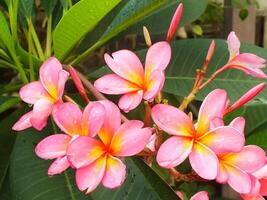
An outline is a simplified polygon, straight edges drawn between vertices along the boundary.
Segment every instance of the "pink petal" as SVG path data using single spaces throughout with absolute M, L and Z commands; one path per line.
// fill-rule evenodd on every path
M 39 72 L 40 76 L 40 80 L 43 86 L 51 96 L 57 99 L 58 94 L 57 93 L 58 83 L 59 77 L 59 73 L 62 69 L 62 65 L 61 64 L 55 57 L 51 57 L 44 62 L 40 68 Z
M 29 112 L 25 114 L 13 125 L 12 130 L 19 131 L 21 131 L 30 127 L 32 127 L 32 125 L 30 121 L 30 120 L 32 116 L 32 111 Z
M 182 192 L 181 191 L 177 191 L 176 193 L 178 197 L 182 200 L 184 200 L 184 196 Z
M 254 68 L 261 68 L 265 67 L 266 63 L 265 65 L 266 60 L 254 54 L 250 53 L 241 53 L 243 54 L 239 54 L 236 58 L 231 61 L 231 63 L 236 63 L 234 64 L 245 66 L 243 67 Z
M 69 162 L 66 156 L 62 157 L 60 157 L 55 160 L 50 166 L 48 170 L 48 175 L 51 176 L 62 173 L 64 171 L 70 166 Z
M 231 32 L 228 36 L 227 40 L 228 48 L 230 55 L 230 59 L 228 60 L 230 60 L 236 56 L 239 55 L 240 43 L 240 42 L 235 33 L 236 32 Z
M 88 190 L 86 192 L 87 194 L 91 192 L 98 186 L 102 179 L 104 175 L 106 166 L 106 157 L 104 156 L 105 157 L 101 157 L 94 162 L 90 165 L 82 168 L 77 169 L 76 174 L 76 183 L 80 191 Z
M 216 181 L 219 183 L 223 184 L 227 182 L 229 177 L 228 172 L 224 165 L 225 164 L 219 164 L 218 171 L 216 178 Z
M 138 91 L 129 93 L 123 95 L 120 99 L 118 105 L 123 111 L 127 113 L 128 112 L 131 110 L 135 109 L 141 102 L 143 97 L 143 91 L 141 90 Z
M 155 147 L 156 143 L 157 136 L 155 133 L 152 135 L 151 136 L 149 139 L 148 143 L 147 143 L 146 147 L 152 151 L 153 152 L 157 151 L 156 150 L 156 145 Z
M 259 147 L 255 145 L 247 145 L 249 146 L 245 146 L 241 152 L 235 154 L 231 154 L 228 158 L 232 161 L 232 164 L 238 167 L 244 171 L 250 173 L 254 172 L 259 169 L 263 167 L 265 163 L 266 157 L 265 151 Z
M 228 183 L 233 189 L 239 193 L 241 193 L 245 194 L 250 192 L 251 188 L 251 183 L 250 176 L 245 172 L 241 170 L 236 168 L 229 165 L 227 165 L 227 169 L 229 176 Z
M 267 163 L 265 163 L 265 165 L 261 168 L 255 172 L 253 172 L 253 175 L 259 179 L 261 179 L 265 177 L 267 177 Z
M 67 151 L 67 155 L 68 159 L 72 165 L 76 168 L 79 168 L 84 167 L 92 163 L 103 155 L 106 151 L 104 145 L 100 142 L 99 141 L 92 138 L 83 136 L 80 136 L 73 141 L 72 141 L 68 147 Z
M 47 137 L 40 142 L 38 144 L 35 149 L 35 152 L 37 156 L 43 159 L 52 159 L 60 157 L 65 156 L 67 148 L 71 139 L 71 137 L 65 134 L 54 134 L 56 135 L 51 135 Z
M 145 65 L 145 74 L 146 80 L 148 80 L 152 72 L 157 69 L 163 71 L 165 70 L 169 63 L 171 58 L 171 48 L 168 42 L 161 41 L 154 44 L 149 48 L 146 56 Z
M 148 101 L 153 101 L 156 96 L 161 90 L 164 84 L 165 78 L 164 73 L 162 71 L 158 70 L 154 70 L 151 74 L 149 81 L 148 81 L 146 86 L 146 90 L 144 94 L 144 99 Z
M 102 184 L 106 187 L 112 189 L 116 188 L 122 185 L 126 177 L 126 167 L 123 162 L 119 159 L 111 156 L 108 156 L 106 164 L 106 168 L 104 176 L 102 180 Z
M 193 149 L 190 155 L 189 156 L 189 160 L 192 167 L 197 174 L 201 177 L 208 180 L 211 180 L 216 178 L 218 167 L 218 160 L 214 152 L 204 145 L 200 143 L 194 143 Z
M 76 105 L 72 103 L 64 103 L 55 106 L 52 113 L 54 121 L 61 130 L 70 135 L 81 134 L 81 129 L 82 113 L 79 107 Z
M 103 105 L 101 103 L 97 102 L 90 102 L 85 108 L 83 113 L 82 120 L 82 135 L 88 136 L 95 137 L 98 132 L 102 126 L 104 121 L 105 115 L 105 109 Z
M 232 120 L 230 124 L 228 125 L 231 126 L 239 131 L 239 134 L 240 132 L 243 136 L 244 135 L 245 123 L 245 118 L 241 117 L 237 117 L 233 120 Z
M 46 126 L 48 118 L 52 111 L 52 108 L 53 106 L 49 100 L 43 98 L 43 99 L 38 100 L 34 105 L 33 108 L 32 116 L 30 120 L 31 123 L 34 128 L 40 131 L 41 130 Z
M 29 83 L 22 87 L 19 92 L 20 98 L 25 102 L 31 104 L 33 104 L 41 98 L 42 98 L 49 95 L 48 94 L 45 89 L 42 85 L 40 81 L 36 81 Z
M 257 68 L 252 68 L 240 65 L 240 63 L 239 63 L 235 65 L 232 65 L 228 66 L 242 71 L 246 74 L 249 75 L 251 75 L 253 77 L 265 79 L 267 78 L 267 76 L 261 69 Z
M 150 138 L 152 134 L 152 132 L 150 128 L 142 128 L 143 126 L 143 122 L 136 120 L 129 120 L 120 126 L 120 127 L 116 132 L 113 137 L 112 140 L 110 147 L 111 154 L 115 156 L 131 156 L 136 154 L 140 152 L 144 149 Z
M 65 85 L 68 79 L 69 75 L 69 73 L 67 71 L 63 70 L 61 70 L 58 75 L 58 81 L 57 88 L 58 98 L 61 98 L 64 92 Z
M 209 130 L 210 122 L 213 120 L 218 118 L 221 119 L 223 118 L 223 113 L 225 109 L 225 106 L 227 102 L 227 94 L 225 90 L 219 89 L 215 89 L 207 95 L 202 104 L 199 111 L 198 118 L 198 122 L 197 129 L 198 135 L 201 135 L 205 133 Z
M 258 195 L 243 194 L 241 194 L 242 199 L 245 200 L 265 200 L 265 198 L 258 194 Z
M 104 58 L 108 66 L 111 70 L 122 78 L 127 80 L 138 85 L 141 85 L 143 81 L 144 74 L 144 70 L 141 62 L 137 55 L 131 51 L 127 50 L 120 50 L 113 53 L 112 52 L 112 57 L 107 54 L 104 55 Z
M 158 126 L 163 130 L 168 133 L 172 135 L 187 136 L 192 136 L 192 135 L 195 131 L 194 126 L 191 120 L 185 113 L 174 107 L 169 105 L 159 104 L 157 104 L 152 108 L 151 113 L 152 118 L 157 125 Z
M 101 92 L 107 94 L 112 94 L 116 95 L 119 94 L 123 94 L 140 90 L 140 87 L 126 80 L 115 74 L 107 74 L 109 75 L 105 75 L 95 81 L 94 84 L 95 88 Z
M 172 136 L 172 137 L 166 140 L 160 147 L 158 151 L 156 159 L 157 159 L 158 164 L 162 167 L 167 168 L 171 168 L 176 166 L 183 162 L 188 156 L 191 152 L 192 151 L 193 141 L 184 137 L 176 136 Z
M 239 108 L 251 100 L 255 97 L 265 88 L 266 84 L 267 83 L 263 83 L 259 84 L 254 87 L 247 92 L 241 97 L 231 106 L 227 109 L 225 110 L 224 115 L 226 115 L 226 114 L 231 112 Z
M 99 132 L 98 135 L 102 142 L 107 146 L 109 145 L 114 134 L 120 126 L 121 122 L 121 114 L 119 109 L 113 102 L 106 100 L 102 101 L 98 101 L 105 107 L 105 117 L 103 126 Z M 112 112 L 112 116 L 111 114 Z
M 171 40 L 175 34 L 176 31 L 182 16 L 183 10 L 183 5 L 184 4 L 180 3 L 177 8 L 172 18 L 172 20 L 169 26 L 168 32 L 167 34 L 166 41 L 170 43 Z
M 200 142 L 207 146 L 217 154 L 227 153 L 232 152 L 239 152 L 243 148 L 245 141 L 244 135 L 243 135 L 236 129 L 230 126 L 221 126 L 223 127 L 218 127 L 210 131 L 200 138 L 199 139 Z
M 259 180 L 261 185 L 260 192 L 261 195 L 266 196 L 267 196 L 267 179 L 265 178 L 266 179 L 261 179 Z
M 190 198 L 190 200 L 209 200 L 208 194 L 209 193 L 205 191 L 201 191 L 195 194 L 195 195 Z

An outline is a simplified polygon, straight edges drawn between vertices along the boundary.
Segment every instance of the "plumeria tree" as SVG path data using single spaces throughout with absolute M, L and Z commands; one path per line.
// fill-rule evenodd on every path
M 187 24 L 199 16 L 204 10 L 207 2 L 190 0 L 180 1 L 150 0 L 143 1 L 131 0 L 127 1 L 113 0 L 82 0 L 74 3 L 70 1 L 40 1 L 38 6 L 34 0 L 9 0 L 2 2 L 4 11 L 0 13 L 0 66 L 16 75 L 10 83 L 2 88 L 3 100 L 0 109 L 6 115 L 0 123 L 4 133 L 0 137 L 0 199 L 70 199 L 74 200 L 91 199 L 151 199 L 160 200 L 181 199 L 202 200 L 223 198 L 222 187 L 227 187 L 242 200 L 263 199 L 267 195 L 266 128 L 266 103 L 265 80 L 267 76 L 264 71 L 267 55 L 267 51 L 252 45 L 241 44 L 235 32 L 229 33 L 227 40 L 216 40 L 198 39 L 176 40 L 177 27 Z M 107 65 L 96 69 L 84 74 L 78 70 L 82 62 L 111 39 L 115 40 L 126 33 L 133 33 L 144 36 L 145 49 L 134 53 L 133 49 L 117 49 L 113 51 L 104 50 L 102 59 Z M 42 8 L 45 13 L 43 24 L 47 28 L 44 43 L 40 40 L 34 25 L 38 13 Z M 191 12 L 192 7 L 198 8 Z

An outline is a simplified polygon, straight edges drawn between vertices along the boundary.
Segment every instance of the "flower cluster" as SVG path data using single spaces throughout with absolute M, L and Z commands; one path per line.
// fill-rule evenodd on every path
M 105 53 L 104 58 L 108 66 L 114 73 L 103 76 L 94 82 L 94 88 L 105 94 L 122 95 L 117 105 L 108 100 L 89 101 L 86 92 L 77 72 L 74 68 L 70 67 L 69 72 L 78 90 L 88 105 L 82 110 L 74 101 L 63 102 L 62 98 L 65 84 L 69 76 L 68 72 L 63 69 L 61 63 L 54 57 L 47 60 L 40 68 L 40 80 L 28 84 L 20 89 L 20 98 L 27 103 L 34 105 L 33 110 L 22 116 L 13 127 L 14 130 L 20 131 L 30 127 L 41 130 L 46 126 L 48 118 L 51 114 L 53 120 L 62 132 L 53 134 L 40 141 L 35 150 L 37 156 L 43 159 L 55 159 L 47 171 L 49 176 L 61 173 L 69 167 L 76 171 L 76 184 L 81 191 L 92 192 L 101 182 L 104 187 L 111 188 L 119 187 L 124 181 L 126 177 L 126 167 L 121 158 L 146 153 L 150 156 L 156 155 L 156 161 L 162 168 L 166 168 L 179 175 L 175 168 L 188 158 L 193 171 L 201 178 L 207 180 L 214 180 L 221 184 L 228 184 L 245 199 L 259 198 L 263 195 L 267 195 L 267 165 L 265 151 L 256 145 L 245 145 L 245 119 L 241 116 L 234 119 L 228 124 L 224 124 L 224 117 L 229 113 L 244 105 L 264 89 L 265 83 L 260 84 L 251 89 L 231 106 L 225 90 L 221 89 L 215 89 L 208 94 L 200 107 L 197 120 L 193 121 L 192 114 L 183 112 L 187 106 L 196 94 L 200 90 L 224 71 L 232 68 L 240 70 L 253 77 L 262 78 L 267 77 L 261 69 L 265 64 L 265 59 L 250 53 L 239 53 L 240 43 L 234 32 L 230 33 L 227 41 L 230 56 L 228 62 L 203 83 L 205 73 L 215 49 L 215 41 L 211 43 L 202 72 L 197 74 L 195 84 L 191 94 L 184 100 L 179 108 L 169 105 L 160 98 L 155 102 L 155 97 L 161 97 L 161 92 L 165 79 L 165 70 L 171 60 L 171 49 L 170 42 L 175 33 L 181 17 L 183 8 L 182 3 L 177 9 L 173 18 L 165 41 L 160 41 L 148 47 L 144 68 L 136 54 L 128 50 L 122 50 L 112 53 L 112 57 Z M 127 113 L 136 108 L 144 100 L 151 108 L 146 110 L 145 117 L 152 118 L 155 124 L 153 128 L 139 120 L 128 120 L 122 117 L 120 109 Z M 190 199 L 208 199 L 208 193 L 203 191 L 195 195 Z M 183 199 L 182 193 L 178 191 L 177 196 Z M 149 35 L 146 31 L 145 38 L 149 42 Z M 166 133 L 167 138 L 164 142 L 162 135 Z

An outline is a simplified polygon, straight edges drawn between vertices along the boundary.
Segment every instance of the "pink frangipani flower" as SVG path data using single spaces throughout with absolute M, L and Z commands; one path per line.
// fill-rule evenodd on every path
M 157 154 L 157 161 L 161 167 L 167 168 L 171 168 L 180 164 L 189 156 L 190 163 L 195 172 L 204 179 L 212 180 L 217 176 L 218 164 L 218 159 L 215 153 L 237 152 L 241 150 L 244 144 L 244 136 L 236 129 L 231 126 L 220 126 L 215 128 L 211 128 L 211 120 L 221 116 L 224 110 L 226 93 L 224 90 L 216 89 L 209 94 L 202 103 L 199 113 L 197 124 L 195 125 L 189 117 L 183 112 L 173 106 L 158 104 L 152 108 L 152 117 L 157 126 L 172 136 L 163 143 L 160 147 Z
M 208 192 L 204 191 L 199 191 L 201 192 L 198 192 L 189 199 L 191 200 L 209 200 Z M 179 192 L 176 192 L 180 199 L 183 200 L 184 200 L 184 196 L 182 192 L 178 191 Z
M 112 57 L 107 54 L 103 55 L 108 66 L 115 74 L 109 74 L 102 77 L 95 81 L 94 86 L 101 92 L 107 94 L 111 94 L 115 95 L 124 94 L 120 99 L 118 104 L 120 108 L 126 112 L 132 110 L 138 106 L 143 99 L 148 101 L 152 101 L 162 88 L 164 83 L 165 79 L 164 71 L 168 64 L 170 60 L 171 56 L 171 50 L 170 45 L 166 42 L 159 42 L 154 44 L 149 48 L 146 57 L 145 64 L 145 68 L 144 70 L 142 64 L 136 54 L 128 50 L 122 50 L 112 53 Z
M 241 152 L 233 153 L 218 154 L 219 161 L 219 165 L 218 174 L 215 180 L 220 183 L 228 183 L 233 189 L 239 193 L 245 194 L 250 192 L 252 187 L 252 183 L 251 181 L 250 174 L 261 168 L 265 163 L 265 159 L 266 155 L 264 150 L 257 146 L 253 145 L 248 145 L 243 148 Z
M 53 109 L 53 106 L 58 103 L 60 103 L 63 101 L 61 100 L 64 90 L 65 84 L 68 78 L 69 74 L 67 71 L 63 70 L 61 63 L 54 57 L 51 57 L 41 65 L 39 73 L 41 80 L 32 82 L 22 87 L 19 92 L 21 99 L 25 102 L 29 104 L 33 104 L 33 110 L 29 112 L 24 115 L 16 122 L 12 128 L 13 130 L 20 131 L 30 127 L 33 127 L 38 130 L 42 130 L 47 124 L 47 120 Z
M 52 115 L 54 120 L 60 129 L 65 133 L 51 135 L 42 140 L 36 147 L 35 151 L 38 157 L 45 159 L 56 159 L 48 169 L 48 175 L 52 175 L 59 174 L 70 166 L 70 164 L 66 156 L 66 152 L 69 144 L 77 138 L 81 136 L 87 136 L 94 137 L 100 129 L 103 123 L 105 110 L 103 105 L 98 102 L 90 102 L 85 108 L 83 114 L 77 105 L 70 103 L 64 103 L 56 106 L 53 111 Z
M 89 137 L 81 136 L 74 140 L 69 146 L 67 150 L 67 155 L 68 159 L 75 168 L 77 168 L 76 173 L 76 182 L 80 190 L 89 193 L 92 191 L 101 183 L 108 188 L 115 188 L 120 186 L 124 181 L 126 173 L 126 166 L 118 157 L 132 156 L 143 150 L 147 143 L 151 135 L 151 128 L 143 128 L 143 122 L 136 120 L 130 120 L 122 124 L 121 123 L 121 115 L 117 106 L 110 102 L 105 102 L 103 105 L 105 106 L 106 112 L 105 120 L 102 128 L 98 133 L 99 140 Z
M 266 65 L 266 60 L 254 54 L 250 53 L 241 53 L 239 52 L 240 46 L 240 42 L 235 33 L 236 32 L 231 32 L 228 37 L 227 39 L 228 49 L 230 54 L 228 63 L 225 68 L 235 68 L 240 70 L 249 75 L 254 76 L 252 77 L 262 78 L 266 79 L 267 77 L 263 71 L 262 70 Z

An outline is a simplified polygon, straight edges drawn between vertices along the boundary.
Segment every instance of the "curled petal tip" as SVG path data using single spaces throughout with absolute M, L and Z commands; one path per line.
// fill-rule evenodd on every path
M 166 39 L 166 41 L 170 43 L 170 42 L 174 35 L 181 19 L 183 11 L 183 5 L 184 4 L 180 3 L 177 8 L 174 14 L 169 27 Z

